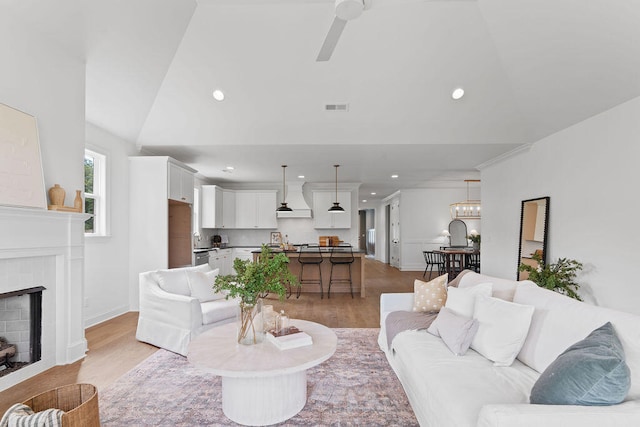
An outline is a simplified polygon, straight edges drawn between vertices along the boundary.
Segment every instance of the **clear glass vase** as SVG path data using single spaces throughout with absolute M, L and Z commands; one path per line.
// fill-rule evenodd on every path
M 264 339 L 263 324 L 263 309 L 263 300 L 259 297 L 255 303 L 240 302 L 237 318 L 237 336 L 239 344 L 250 345 L 261 343 Z

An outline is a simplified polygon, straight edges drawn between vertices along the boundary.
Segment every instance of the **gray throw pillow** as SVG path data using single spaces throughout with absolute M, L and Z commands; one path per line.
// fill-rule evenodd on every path
M 531 393 L 530 402 L 534 404 L 569 405 L 598 406 L 618 404 L 624 400 L 630 388 L 630 371 L 625 361 L 624 351 L 621 343 L 611 323 L 607 323 L 595 330 L 583 340 L 574 344 L 566 350 L 550 365 L 545 370 L 534 385 Z
M 468 349 L 478 329 L 478 321 L 456 313 L 444 306 L 440 311 L 437 318 L 433 322 L 427 331 L 433 335 L 441 337 L 446 346 L 457 356 L 464 355 Z

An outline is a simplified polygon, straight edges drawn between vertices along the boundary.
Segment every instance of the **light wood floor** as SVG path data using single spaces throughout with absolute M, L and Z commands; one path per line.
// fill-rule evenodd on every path
M 69 365 L 57 366 L 0 393 L 0 415 L 14 403 L 21 402 L 32 396 L 55 387 L 73 383 L 91 383 L 100 389 L 106 387 L 132 368 L 155 352 L 158 348 L 135 340 L 138 312 L 130 312 L 87 329 L 86 334 L 89 350 L 86 357 L 82 360 Z M 377 261 L 366 259 L 365 264 L 367 297 L 362 299 L 357 293 L 352 300 L 350 294 L 332 294 L 330 299 L 325 295 L 323 300 L 317 293 L 302 294 L 297 300 L 294 294 L 290 299 L 283 301 L 268 296 L 265 304 L 272 304 L 277 311 L 284 310 L 292 318 L 298 318 L 317 322 L 333 328 L 377 328 L 379 324 L 379 297 L 381 293 L 398 292 L 413 292 L 413 279 L 422 277 L 422 272 L 402 272 Z

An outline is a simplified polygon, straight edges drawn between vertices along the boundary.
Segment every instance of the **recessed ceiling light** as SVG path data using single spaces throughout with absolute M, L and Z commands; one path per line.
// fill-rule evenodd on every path
M 462 98 L 464 95 L 464 89 L 459 87 L 460 88 L 455 88 L 452 93 L 452 95 L 451 95 L 454 100 L 458 100 Z
M 234 167 L 232 166 L 226 166 L 226 169 L 232 171 L 230 170 L 234 170 Z
M 372 192 L 369 194 L 373 195 L 376 195 L 376 192 Z
M 299 180 L 300 179 L 304 179 L 306 177 L 303 175 L 298 175 Z
M 365 199 L 363 199 L 362 202 L 365 203 L 368 201 Z
M 400 177 L 396 174 L 392 175 L 391 174 L 391 178 L 395 178 L 393 179 Z
M 217 89 L 213 91 L 213 98 L 218 101 L 223 101 L 225 97 L 224 93 L 221 90 Z

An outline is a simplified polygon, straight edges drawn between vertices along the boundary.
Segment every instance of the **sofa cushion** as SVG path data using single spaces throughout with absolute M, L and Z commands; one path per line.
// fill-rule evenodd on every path
M 191 292 L 188 281 L 186 270 L 180 269 L 173 270 L 160 270 L 156 272 L 156 276 L 158 284 L 164 291 L 174 294 L 177 294 L 185 296 L 190 296 Z
M 529 393 L 539 374 L 516 360 L 511 367 L 493 368 L 492 362 L 471 349 L 462 357 L 455 356 L 446 346 L 441 339 L 422 331 L 406 331 L 397 335 L 392 344 L 395 351 L 391 357 L 393 367 L 401 381 L 412 406 L 421 425 L 439 427 L 457 426 L 474 427 L 478 425 L 478 414 L 483 406 L 490 404 L 528 404 Z
M 469 347 L 478 329 L 478 324 L 477 320 L 460 315 L 445 307 L 443 307 L 440 312 L 427 331 L 433 335 L 441 337 L 444 342 L 451 351 L 457 356 L 464 355 Z
M 510 366 L 520 351 L 527 336 L 534 310 L 533 306 L 518 304 L 491 297 L 479 296 L 476 301 L 473 317 L 479 322 L 478 330 L 471 344 L 471 348 L 494 362 L 494 366 Z
M 220 299 L 218 300 L 210 301 L 201 303 L 201 308 L 204 325 L 215 323 L 226 319 L 235 318 L 238 313 L 239 307 L 238 299 Z
M 474 286 L 462 289 L 461 288 L 449 287 L 445 306 L 457 314 L 470 318 L 473 317 L 476 298 L 479 295 L 490 296 L 492 291 L 492 283 L 482 283 Z
M 499 298 L 508 301 L 513 301 L 514 294 L 516 289 L 522 282 L 506 279 L 493 277 L 481 274 L 471 271 L 470 271 L 461 278 L 458 287 L 461 288 L 466 288 L 474 286 L 478 284 L 488 282 L 492 283 L 492 297 Z
M 448 274 L 444 274 L 428 282 L 426 282 L 416 279 L 414 281 L 414 302 L 412 311 L 417 312 L 438 312 L 445 304 L 447 297 L 447 286 Z
M 227 294 L 223 292 L 217 293 L 213 291 L 213 286 L 220 269 L 215 269 L 207 272 L 193 271 L 187 271 L 187 276 L 190 289 L 190 295 L 195 298 L 196 298 L 201 302 L 211 301 L 225 298 Z
M 597 406 L 618 404 L 624 400 L 630 388 L 630 372 L 625 360 L 623 347 L 611 323 L 607 323 L 595 330 L 584 339 L 571 346 L 559 356 L 542 374 L 532 388 L 530 400 L 531 404 L 576 405 Z
M 514 302 L 536 306 L 528 336 L 520 353 L 517 358 L 539 372 L 543 372 L 563 351 L 576 342 L 583 339 L 591 332 L 608 321 L 612 323 L 623 346 L 627 363 L 631 372 L 631 388 L 629 392 L 629 399 L 640 399 L 640 321 L 640 316 L 588 304 L 572 299 L 558 293 L 539 287 L 533 283 L 523 284 L 516 289 Z

